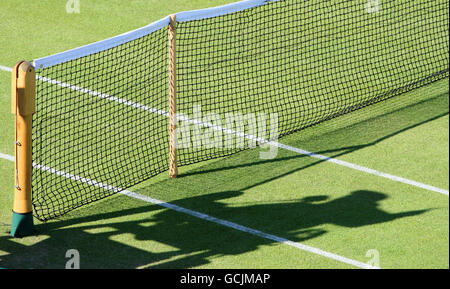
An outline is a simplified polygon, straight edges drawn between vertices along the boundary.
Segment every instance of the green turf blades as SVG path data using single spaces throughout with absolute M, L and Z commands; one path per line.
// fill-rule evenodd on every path
M 13 212 L 12 222 L 11 229 L 11 236 L 14 237 L 23 237 L 31 235 L 35 233 L 36 232 L 34 228 L 32 212 L 28 213 L 24 213 L 24 214 Z

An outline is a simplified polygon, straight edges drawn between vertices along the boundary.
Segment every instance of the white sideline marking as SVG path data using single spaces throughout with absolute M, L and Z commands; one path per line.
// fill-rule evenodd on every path
M 37 75 L 36 78 L 41 81 L 61 86 L 62 87 L 88 94 L 97 97 L 129 106 L 140 109 L 150 112 L 166 116 L 169 116 L 168 112 L 150 107 L 142 104 L 137 103 L 127 100 L 119 98 L 106 94 L 73 85 L 55 80 L 44 77 Z
M 14 156 L 11 156 L 6 154 L 0 153 L 0 158 L 14 162 Z
M 349 264 L 362 269 L 381 269 L 378 267 L 372 266 L 368 264 L 338 255 L 313 247 L 296 242 L 257 230 L 228 221 L 195 211 L 188 209 L 169 203 L 165 202 L 140 194 L 99 182 L 86 178 L 61 171 L 45 166 L 33 163 L 34 168 L 49 172 L 63 177 L 91 185 L 97 187 L 106 189 L 126 196 L 137 199 L 163 207 L 172 210 L 227 227 L 279 243 L 280 243 L 308 252 L 318 255 L 344 263 Z M 0 158 L 2 158 L 10 161 L 14 161 L 14 157 L 12 156 L 0 153 Z
M 449 191 L 436 187 L 393 175 L 344 161 L 311 152 L 290 146 L 281 143 L 260 138 L 255 136 L 213 125 L 213 124 L 203 122 L 183 116 L 179 116 L 178 119 L 189 122 L 193 124 L 199 125 L 230 134 L 256 141 L 262 144 L 266 144 L 290 151 L 294 152 L 349 168 L 388 179 L 394 181 L 399 182 L 449 196 Z M 36 78 L 41 81 L 57 85 L 104 99 L 133 107 L 168 117 L 169 116 L 168 112 L 141 104 L 99 92 L 80 87 L 59 81 L 37 75 Z M 8 67 L 0 66 L 2 69 L 10 71 L 12 70 Z
M 329 157 L 304 150 L 275 142 L 271 142 L 270 144 L 281 148 L 302 154 L 315 158 L 333 163 L 366 173 L 378 176 L 395 181 L 418 187 L 427 190 L 436 192 L 445 195 L 449 196 L 449 191 L 429 185 L 418 182 L 400 177 L 389 174 L 365 167 Z
M 4 66 L 0 65 L 0 70 L 7 71 L 8 72 L 12 72 L 12 68 L 11 68 Z

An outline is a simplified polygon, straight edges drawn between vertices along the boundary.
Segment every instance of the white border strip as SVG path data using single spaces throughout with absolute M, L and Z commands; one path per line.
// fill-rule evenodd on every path
M 1 153 L 0 154 L 0 158 L 10 161 L 14 162 L 14 156 L 9 155 Z
M 12 72 L 12 68 L 11 68 L 4 66 L 0 65 L 0 70 L 7 71 L 8 72 Z
M 449 196 L 449 191 L 429 185 L 389 174 L 365 167 L 344 161 L 304 150 L 276 142 L 269 142 L 269 145 L 301 154 L 314 158 L 329 162 L 352 169 L 385 178 L 393 181 L 402 183 L 410 185 L 427 190 L 436 192 L 444 195 Z
M 46 82 L 60 86 L 66 88 L 77 91 L 97 97 L 101 99 L 105 99 L 111 101 L 118 102 L 116 103 L 127 105 L 135 108 L 144 110 L 153 113 L 163 115 L 168 117 L 169 113 L 163 110 L 157 109 L 138 103 L 116 97 L 103 93 L 91 90 L 59 81 L 44 77 L 36 75 L 36 79 L 41 81 Z
M 368 264 L 331 253 L 323 250 L 286 239 L 275 235 L 264 233 L 264 232 L 221 219 L 202 213 L 188 209 L 143 195 L 106 184 L 93 180 L 54 169 L 49 167 L 33 163 L 34 168 L 45 171 L 70 179 L 118 193 L 133 198 L 137 199 L 163 207 L 172 210 L 192 216 L 203 220 L 211 222 L 230 228 L 237 230 L 266 239 L 283 244 L 311 253 L 364 269 L 381 269 L 378 267 L 372 266 Z M 14 162 L 14 157 L 0 153 L 0 157 Z
M 211 18 L 224 15 L 229 14 L 248 9 L 264 5 L 270 2 L 275 2 L 280 0 L 246 0 L 244 1 L 238 2 L 216 7 L 190 11 L 181 12 L 176 14 L 176 18 L 177 22 L 183 22 Z
M 34 66 L 37 70 L 55 65 L 78 58 L 106 50 L 113 47 L 132 41 L 152 33 L 164 27 L 169 25 L 170 19 L 168 15 L 167 17 L 143 27 L 105 40 L 100 41 L 53 55 L 34 60 Z

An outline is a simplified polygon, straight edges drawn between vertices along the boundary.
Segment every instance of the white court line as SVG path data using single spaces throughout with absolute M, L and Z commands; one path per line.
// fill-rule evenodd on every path
M 11 68 L 4 66 L 0 65 L 0 70 L 7 71 L 8 72 L 12 72 L 12 68 Z
M 418 182 L 386 173 L 351 163 L 337 159 L 303 150 L 301 149 L 275 142 L 270 144 L 278 147 L 284 149 L 288 150 L 309 156 L 318 159 L 336 164 L 342 166 L 363 172 L 374 175 L 382 177 L 394 181 L 403 183 L 417 187 L 427 190 L 436 192 L 445 195 L 449 196 L 449 191 L 436 187 Z
M 449 196 L 449 191 L 440 188 L 404 178 L 365 167 L 351 163 L 297 148 L 273 141 L 269 141 L 258 137 L 211 124 L 188 118 L 185 116 L 179 116 L 178 119 L 183 121 L 217 130 L 230 134 L 256 141 L 262 144 L 266 144 L 290 151 L 308 156 L 314 158 L 329 162 L 366 173 L 385 178 L 393 181 L 402 183 L 417 187 Z M 37 75 L 37 79 L 41 81 L 57 85 L 104 99 L 147 111 L 168 117 L 170 115 L 166 111 L 159 109 L 152 108 L 148 106 L 123 99 L 99 92 L 80 87 L 59 81 Z M 0 65 L 0 68 L 12 69 Z
M 372 169 L 347 162 L 311 152 L 283 144 L 274 141 L 270 141 L 251 135 L 229 129 L 209 123 L 203 122 L 183 116 L 179 116 L 178 119 L 187 122 L 220 131 L 240 137 L 256 141 L 262 144 L 268 144 L 283 149 L 301 154 L 356 170 L 381 177 L 394 181 L 399 182 L 442 194 L 449 196 L 449 191 L 429 185 L 389 174 Z M 154 113 L 166 116 L 170 115 L 166 111 L 149 107 L 144 105 L 112 96 L 107 94 L 94 91 L 47 78 L 39 76 L 36 77 L 40 80 L 81 92 L 104 99 L 116 102 Z
M 73 85 L 62 82 L 44 77 L 37 75 L 36 78 L 41 81 L 46 82 L 57 85 L 62 87 L 67 88 L 84 93 L 103 99 L 134 107 L 135 108 L 141 109 L 149 112 L 158 114 L 163 115 L 168 117 L 169 113 L 162 110 L 157 109 L 141 104 L 137 103 L 127 100 L 119 98 L 106 94 Z
M 360 268 L 377 268 L 364 263 L 328 252 L 280 237 L 224 220 L 213 217 L 205 214 L 180 207 L 176 205 L 157 200 L 146 196 L 98 182 L 93 180 L 74 175 L 36 164 L 33 167 L 54 173 L 61 176 L 100 187 L 131 197 L 199 218 L 254 235 L 277 242 L 345 263 L 353 265 Z M 425 189 L 442 193 L 448 195 L 448 191 L 443 190 L 438 188 L 377 171 L 353 164 L 310 152 L 275 142 L 258 138 L 254 136 L 231 130 L 208 123 L 204 123 L 184 117 L 179 119 L 186 121 L 249 139 L 254 140 L 284 149 L 309 156 L 357 170 L 372 174 Z M 168 113 L 162 110 L 153 108 L 137 103 L 98 92 L 39 76 L 36 77 L 40 80 L 95 96 L 104 99 L 116 102 L 162 115 L 168 116 Z M 12 156 L 0 154 L 0 157 L 10 160 L 14 160 Z
M 14 156 L 11 156 L 6 154 L 0 153 L 0 158 L 14 162 Z
M 163 207 L 172 210 L 227 227 L 279 243 L 280 243 L 308 252 L 321 256 L 364 269 L 380 269 L 380 268 L 335 254 L 313 247 L 297 242 L 292 241 L 275 235 L 270 234 L 248 227 L 240 225 L 236 223 L 221 219 L 212 216 L 188 209 L 169 203 L 165 202 L 140 194 L 126 190 L 93 180 L 61 171 L 45 166 L 33 163 L 34 168 L 49 172 L 63 177 L 91 185 L 97 187 L 105 189 L 133 198 L 137 199 Z M 0 158 L 2 158 L 10 161 L 14 161 L 14 157 L 12 156 L 0 153 Z

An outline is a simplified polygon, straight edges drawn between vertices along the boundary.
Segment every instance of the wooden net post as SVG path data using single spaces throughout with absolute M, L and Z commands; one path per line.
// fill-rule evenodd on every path
M 169 58 L 169 125 L 169 133 L 170 137 L 169 141 L 170 145 L 169 158 L 169 173 L 171 178 L 176 178 L 178 173 L 177 168 L 176 134 L 176 67 L 176 15 L 171 15 L 170 17 L 168 45 Z
M 34 233 L 34 229 L 32 213 L 31 184 L 32 160 L 31 156 L 32 152 L 32 140 L 31 136 L 32 130 L 32 116 L 35 112 L 35 88 L 36 76 L 34 68 L 29 62 L 21 61 L 15 65 L 12 71 L 12 85 L 11 89 L 12 103 L 12 113 L 15 114 L 15 187 L 11 233 L 12 237 L 20 237 L 30 235 Z

